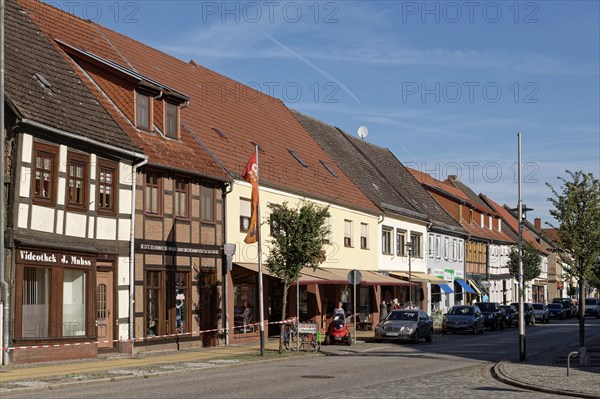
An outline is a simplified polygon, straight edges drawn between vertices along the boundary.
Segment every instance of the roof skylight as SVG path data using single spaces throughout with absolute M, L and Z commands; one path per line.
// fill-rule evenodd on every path
M 213 127 L 212 130 L 216 132 L 220 137 L 226 139 L 228 138 L 226 134 L 222 131 L 220 129 L 216 128 Z
M 330 174 L 337 178 L 338 177 L 336 173 L 332 170 L 330 166 L 322 160 L 320 160 L 320 162 Z
M 308 164 L 303 160 L 292 150 L 288 148 L 288 151 L 303 167 L 308 168 Z

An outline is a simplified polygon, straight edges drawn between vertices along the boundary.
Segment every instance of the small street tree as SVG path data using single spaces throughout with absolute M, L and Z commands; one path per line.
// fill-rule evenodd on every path
M 311 267 L 315 270 L 323 260 L 323 241 L 329 234 L 329 226 L 325 223 L 330 215 L 327 207 L 321 207 L 307 200 L 293 207 L 289 207 L 286 201 L 281 205 L 273 204 L 269 205 L 271 212 L 270 222 L 272 227 L 272 234 L 273 238 L 270 242 L 269 255 L 267 259 L 267 267 L 269 271 L 283 281 L 282 312 L 282 323 L 286 318 L 286 310 L 289 287 L 299 279 L 302 267 Z M 280 334 L 280 354 L 283 349 L 283 322 Z
M 524 283 L 532 280 L 540 275 L 541 271 L 541 265 L 542 257 L 540 252 L 534 245 L 529 242 L 524 242 L 523 247 L 523 277 Z M 518 247 L 513 247 L 509 255 L 508 266 L 510 274 L 517 280 L 519 276 L 519 266 Z
M 579 325 L 579 347 L 585 346 L 584 298 L 586 282 L 593 272 L 597 272 L 600 255 L 600 181 L 594 177 L 592 173 L 585 173 L 581 171 L 573 172 L 567 170 L 570 180 L 558 176 L 562 185 L 559 191 L 546 182 L 555 197 L 548 199 L 554 207 L 549 213 L 559 222 L 558 235 L 560 240 L 557 244 L 566 255 L 565 259 L 567 263 L 566 272 L 578 281 L 579 289 L 578 307 Z

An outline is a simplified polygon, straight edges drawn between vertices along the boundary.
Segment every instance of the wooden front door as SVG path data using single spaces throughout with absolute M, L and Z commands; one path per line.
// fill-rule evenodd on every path
M 113 332 L 113 301 L 112 278 L 112 272 L 97 272 L 96 302 L 97 316 L 97 334 L 99 342 L 98 345 L 99 348 L 112 348 L 114 335 Z

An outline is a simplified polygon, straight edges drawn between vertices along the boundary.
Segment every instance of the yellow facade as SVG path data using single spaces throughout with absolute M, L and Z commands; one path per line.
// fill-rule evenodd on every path
M 270 229 L 268 204 L 281 204 L 285 202 L 292 206 L 306 199 L 323 206 L 329 205 L 331 232 L 330 243 L 323 246 L 326 252 L 326 261 L 320 266 L 327 268 L 356 269 L 378 271 L 378 215 L 365 213 L 335 205 L 328 204 L 269 188 L 260 187 L 261 234 L 262 240 L 263 265 L 265 263 L 269 252 Z M 235 181 L 232 192 L 227 195 L 226 204 L 226 242 L 233 243 L 237 245 L 234 261 L 244 263 L 257 263 L 258 257 L 257 244 L 244 244 L 246 233 L 242 231 L 240 219 L 246 208 L 243 204 L 249 202 L 251 195 L 251 187 L 247 182 Z M 352 246 L 344 246 L 344 230 L 346 222 L 351 222 L 352 228 Z M 361 232 L 366 231 L 366 248 L 361 248 Z

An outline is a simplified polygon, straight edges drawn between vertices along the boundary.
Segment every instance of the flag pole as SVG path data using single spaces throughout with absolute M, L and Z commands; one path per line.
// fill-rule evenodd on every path
M 260 331 L 260 356 L 264 356 L 265 339 L 264 336 L 264 305 L 263 284 L 262 261 L 262 244 L 261 229 L 260 206 L 260 195 L 257 207 L 257 239 L 258 247 L 257 245 L 258 255 L 258 277 L 259 299 L 259 309 Z M 260 177 L 259 156 L 258 145 L 255 145 L 255 153 L 257 169 L 257 181 L 260 182 Z M 261 187 L 259 183 L 257 187 Z

